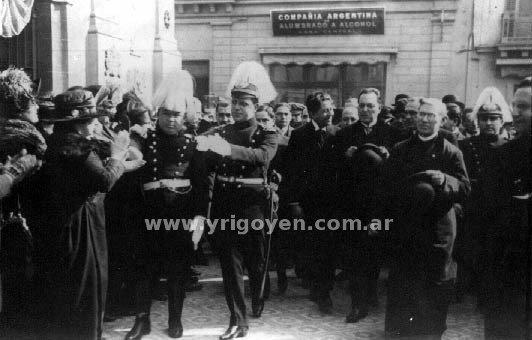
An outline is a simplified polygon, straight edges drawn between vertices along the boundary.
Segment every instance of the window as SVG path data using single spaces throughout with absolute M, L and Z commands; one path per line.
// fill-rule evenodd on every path
M 524 17 L 528 17 L 532 16 L 532 1 L 530 0 L 520 0 L 519 5 L 519 16 Z
M 194 91 L 194 95 L 196 98 L 200 98 L 204 95 L 209 95 L 209 60 L 191 60 L 187 61 L 183 60 L 182 63 L 182 69 L 187 71 L 191 74 L 194 79 L 195 85 Z
M 362 88 L 367 87 L 373 87 L 378 88 L 381 92 L 384 100 L 385 90 L 386 68 L 386 63 L 378 63 L 373 65 L 365 64 L 350 65 L 346 64 L 336 66 L 334 65 L 298 65 L 292 64 L 288 65 L 272 64 L 269 69 L 271 79 L 274 84 L 279 95 L 277 99 L 280 101 L 304 103 L 307 96 L 315 91 L 325 91 L 331 95 L 337 107 L 342 107 L 349 98 L 353 97 L 357 97 Z

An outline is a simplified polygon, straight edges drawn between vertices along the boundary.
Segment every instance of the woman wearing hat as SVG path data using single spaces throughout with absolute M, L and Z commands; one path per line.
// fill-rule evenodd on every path
M 61 339 L 100 339 L 102 330 L 102 318 L 106 300 L 107 280 L 107 244 L 105 230 L 104 193 L 109 191 L 125 170 L 141 166 L 143 161 L 125 161 L 128 151 L 129 138 L 126 133 L 120 134 L 110 145 L 109 158 L 105 160 L 100 157 L 101 151 L 93 139 L 98 117 L 92 94 L 84 90 L 73 90 L 57 95 L 54 100 L 58 117 L 55 121 L 54 132 L 50 139 L 40 179 L 40 227 L 35 236 L 40 264 L 46 279 L 46 288 L 43 292 L 44 310 L 46 314 L 42 316 L 45 322 L 42 338 Z

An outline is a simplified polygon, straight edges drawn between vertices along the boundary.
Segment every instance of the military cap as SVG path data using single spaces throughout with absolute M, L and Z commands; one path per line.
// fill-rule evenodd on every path
M 290 103 L 291 107 L 291 110 L 294 111 L 301 111 L 305 110 L 306 106 L 304 104 L 296 103 Z
M 503 113 L 501 108 L 498 104 L 494 103 L 486 103 L 479 107 L 477 114 L 479 116 L 503 116 Z
M 249 83 L 247 84 L 235 85 L 231 91 L 231 95 L 236 97 L 243 98 L 253 98 L 258 99 L 258 90 L 256 86 L 253 84 Z

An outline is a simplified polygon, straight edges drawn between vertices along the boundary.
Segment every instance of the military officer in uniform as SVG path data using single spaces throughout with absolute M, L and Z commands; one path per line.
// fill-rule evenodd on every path
M 194 119 L 195 111 L 190 111 L 192 100 L 191 92 L 184 84 L 190 83 L 190 89 L 193 83 L 187 71 L 180 71 L 175 75 L 166 79 L 157 91 L 154 100 L 154 106 L 158 107 L 158 119 L 156 128 L 148 133 L 146 138 L 138 141 L 137 146 L 145 156 L 146 165 L 139 170 L 138 177 L 143 189 L 145 209 L 139 227 L 143 230 L 139 233 L 136 248 L 136 296 L 137 312 L 134 326 L 126 336 L 125 340 L 138 340 L 150 332 L 150 313 L 153 277 L 158 274 L 157 268 L 162 265 L 167 267 L 169 337 L 180 338 L 183 332 L 181 317 L 185 295 L 185 285 L 193 255 L 193 250 L 201 236 L 202 226 L 207 209 L 209 184 L 204 159 L 204 153 L 197 151 L 193 136 L 185 133 L 185 120 Z M 192 220 L 189 231 L 182 227 L 176 230 L 166 230 L 166 224 L 161 223 L 162 227 L 151 230 L 145 223 L 145 219 L 187 219 Z
M 458 226 L 456 245 L 456 258 L 458 262 L 458 279 L 457 286 L 459 294 L 465 293 L 464 289 L 481 289 L 478 303 L 481 308 L 486 298 L 482 288 L 485 284 L 479 280 L 480 271 L 488 265 L 482 261 L 486 258 L 484 251 L 485 227 L 491 223 L 486 218 L 484 203 L 489 198 L 484 196 L 484 189 L 481 184 L 485 181 L 485 177 L 488 173 L 487 169 L 496 159 L 497 151 L 502 145 L 506 144 L 507 140 L 504 135 L 503 124 L 512 120 L 509 108 L 502 95 L 496 88 L 491 87 L 484 90 L 477 101 L 473 114 L 478 123 L 481 134 L 459 141 L 459 146 L 463 154 L 466 167 L 471 183 L 471 195 L 465 203 L 463 212 L 464 220 Z M 499 98 L 495 103 L 494 98 Z
M 220 339 L 230 339 L 247 336 L 248 328 L 247 310 L 244 296 L 244 267 L 247 268 L 250 282 L 253 316 L 260 317 L 264 304 L 260 297 L 261 283 L 265 268 L 265 243 L 264 230 L 255 230 L 250 227 L 255 220 L 265 221 L 268 189 L 266 180 L 268 167 L 276 153 L 278 136 L 276 131 L 257 124 L 255 114 L 259 102 L 266 102 L 275 98 L 275 91 L 264 68 L 256 62 L 245 62 L 237 66 L 229 86 L 232 100 L 231 110 L 235 123 L 217 128 L 210 132 L 208 136 L 198 137 L 198 149 L 207 151 L 208 163 L 215 176 L 212 200 L 211 216 L 215 219 L 236 219 L 235 224 L 244 221 L 249 227 L 247 233 L 234 230 L 227 224 L 224 228 L 219 225 L 214 235 L 221 264 L 225 296 L 230 313 L 229 327 Z M 264 80 L 270 83 L 268 87 L 258 88 L 253 82 L 264 84 Z M 262 75 L 262 79 L 252 78 L 258 74 Z M 267 97 L 265 90 L 273 94 Z
M 514 94 L 513 103 L 513 122 L 517 133 L 516 138 L 503 145 L 499 150 L 497 160 L 490 168 L 486 190 L 489 200 L 485 201 L 485 213 L 493 220 L 488 226 L 486 241 L 486 260 L 489 265 L 484 280 L 487 284 L 485 311 L 485 338 L 489 340 L 504 339 L 530 339 L 531 335 L 530 322 L 531 256 L 531 234 L 530 211 L 532 207 L 532 183 L 530 177 L 531 161 L 532 81 L 530 77 L 521 82 Z

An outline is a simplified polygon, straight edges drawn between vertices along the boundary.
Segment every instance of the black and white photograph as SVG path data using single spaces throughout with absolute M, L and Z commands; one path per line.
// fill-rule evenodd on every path
M 0 340 L 158 340 L 179 338 L 197 340 L 532 340 L 532 0 L 0 0 Z

